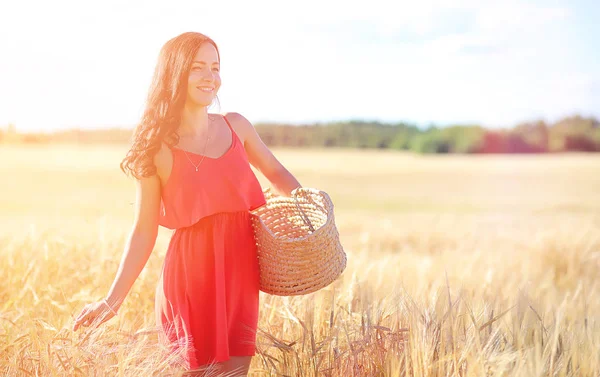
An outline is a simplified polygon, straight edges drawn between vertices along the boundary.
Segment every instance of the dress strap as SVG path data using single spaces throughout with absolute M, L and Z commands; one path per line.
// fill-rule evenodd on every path
M 225 115 L 223 115 L 223 117 L 226 122 L 228 126 L 231 130 L 233 132 L 234 132 L 232 127 L 228 120 L 227 119 Z
M 233 149 L 233 144 L 237 143 L 237 142 L 239 139 L 237 134 L 234 130 L 230 123 L 227 119 L 226 116 L 222 115 L 224 119 L 231 131 L 232 139 L 232 147 Z

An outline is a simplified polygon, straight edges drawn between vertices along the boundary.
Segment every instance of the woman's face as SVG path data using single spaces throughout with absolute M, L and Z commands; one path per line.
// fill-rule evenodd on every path
M 209 107 L 216 95 L 221 85 L 220 72 L 220 65 L 217 50 L 210 42 L 202 43 L 192 63 L 188 79 L 187 103 L 192 105 Z

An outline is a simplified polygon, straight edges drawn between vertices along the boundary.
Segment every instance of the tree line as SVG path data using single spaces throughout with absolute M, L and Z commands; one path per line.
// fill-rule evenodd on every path
M 406 150 L 422 153 L 538 153 L 576 151 L 600 152 L 600 123 L 596 118 L 576 115 L 564 118 L 553 124 L 548 124 L 542 120 L 521 123 L 509 129 L 487 129 L 478 125 L 453 125 L 441 127 L 435 126 L 420 128 L 415 125 L 406 123 L 386 124 L 378 122 L 354 121 L 297 126 L 287 126 L 283 124 L 260 124 L 255 127 L 267 145 L 303 147 L 338 147 Z
M 433 125 L 424 127 L 402 122 L 393 124 L 374 121 L 350 120 L 352 121 L 294 125 L 282 123 L 256 123 L 255 126 L 263 141 L 270 147 L 319 147 L 330 148 L 337 147 L 405 150 L 421 153 L 541 153 L 575 151 L 600 152 L 600 123 L 596 118 L 574 115 L 562 119 L 553 124 L 549 124 L 542 120 L 520 123 L 511 128 L 493 129 L 483 127 L 479 125 L 453 125 L 441 127 Z M 44 143 L 57 142 L 96 143 L 128 143 L 132 134 L 132 129 L 121 128 L 86 130 L 79 129 L 59 131 L 51 133 L 17 133 L 14 125 L 10 125 L 7 129 L 0 129 L 0 142 Z

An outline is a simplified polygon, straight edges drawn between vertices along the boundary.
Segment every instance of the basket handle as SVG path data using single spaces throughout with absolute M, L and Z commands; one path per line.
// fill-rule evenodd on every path
M 327 194 L 323 192 L 322 191 L 304 187 L 299 187 L 291 191 L 293 196 L 298 195 L 299 192 L 306 192 L 308 191 L 318 193 L 327 196 Z M 309 195 L 304 197 L 309 200 L 312 204 L 319 208 L 324 212 L 326 212 L 327 211 L 325 207 L 317 203 L 312 196 Z
M 301 214 L 302 219 L 312 232 L 316 231 L 315 230 L 310 220 L 304 211 L 300 206 L 298 202 L 297 196 L 297 192 L 295 189 L 292 193 L 296 207 L 299 211 Z

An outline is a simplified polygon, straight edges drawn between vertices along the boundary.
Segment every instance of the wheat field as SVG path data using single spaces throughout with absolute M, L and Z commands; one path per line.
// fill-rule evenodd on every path
M 275 154 L 303 185 L 328 191 L 335 205 L 336 221 L 349 262 L 343 275 L 333 285 L 308 296 L 284 298 L 261 294 L 257 356 L 253 360 L 250 376 L 600 376 L 600 156 L 583 154 L 514 156 L 424 156 L 387 151 L 313 150 L 274 149 Z M 171 231 L 161 228 L 155 249 L 117 316 L 98 328 L 71 331 L 72 321 L 84 304 L 104 297 L 113 281 L 133 219 L 134 183 L 118 169 L 127 146 L 91 145 L 0 146 L 0 376 L 176 376 L 182 374 L 157 344 L 154 319 L 154 292 Z M 269 183 L 258 174 L 264 187 Z

